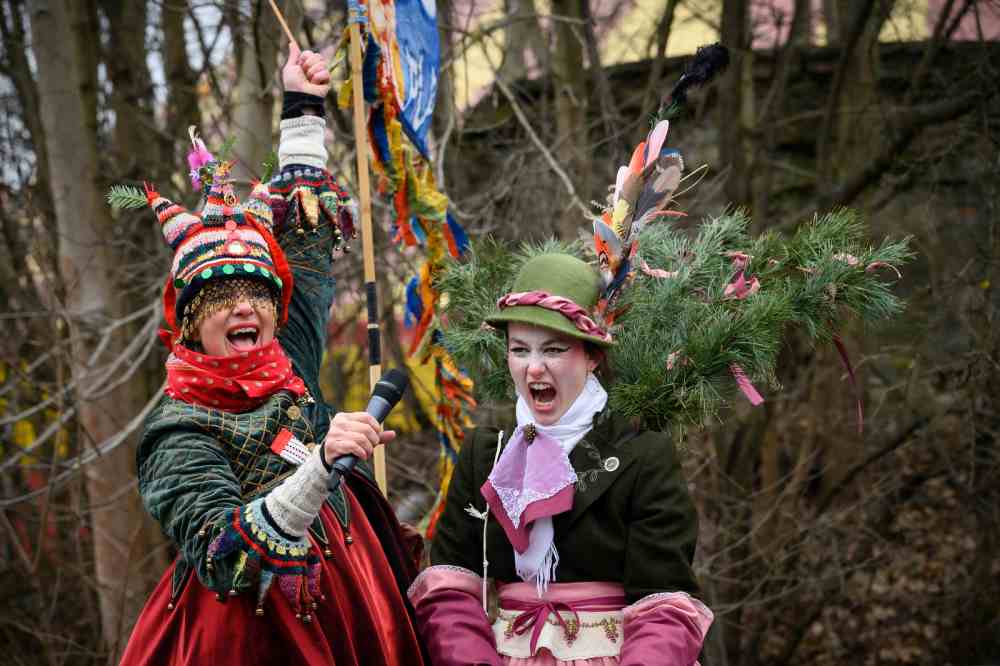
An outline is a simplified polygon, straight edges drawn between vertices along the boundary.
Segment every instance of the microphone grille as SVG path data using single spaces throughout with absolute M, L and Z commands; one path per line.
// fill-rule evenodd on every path
M 409 382 L 408 375 L 403 371 L 396 368 L 393 368 L 380 378 L 373 391 L 373 395 L 378 396 L 393 404 L 401 399 L 408 387 Z

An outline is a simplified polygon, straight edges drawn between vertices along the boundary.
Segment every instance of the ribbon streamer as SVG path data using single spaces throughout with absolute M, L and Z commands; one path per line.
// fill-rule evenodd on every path
M 863 434 L 863 402 L 854 370 L 851 364 L 847 350 L 840 335 L 833 335 L 833 341 L 843 365 L 847 372 L 851 386 L 855 393 L 857 413 L 857 426 L 859 436 Z
M 730 363 L 730 370 L 743 394 L 753 406 L 758 406 L 764 402 L 763 398 L 755 388 L 746 375 L 743 369 L 737 363 Z

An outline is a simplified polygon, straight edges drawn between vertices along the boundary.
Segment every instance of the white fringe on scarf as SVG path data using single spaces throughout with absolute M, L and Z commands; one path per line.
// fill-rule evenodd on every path
M 515 568 L 518 575 L 526 582 L 534 582 L 539 597 L 543 597 L 549 583 L 556 580 L 556 569 L 559 563 L 559 556 L 554 543 L 554 530 L 551 516 L 538 519 L 531 524 L 528 547 L 523 554 L 514 549 Z M 575 446 L 592 428 L 593 416 L 604 408 L 609 397 L 595 376 L 590 374 L 581 393 L 567 411 L 556 424 L 549 426 L 536 425 L 539 431 L 558 440 L 566 453 L 570 454 Z M 523 397 L 519 396 L 516 407 L 517 422 L 519 427 L 533 421 L 534 417 Z

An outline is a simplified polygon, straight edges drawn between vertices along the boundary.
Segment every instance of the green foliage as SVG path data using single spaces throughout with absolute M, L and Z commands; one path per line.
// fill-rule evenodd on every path
M 224 140 L 224 141 L 215 153 L 216 161 L 221 162 L 228 160 L 237 140 L 235 135 L 231 135 Z
M 436 282 L 437 288 L 450 296 L 442 311 L 447 324 L 444 330 L 444 346 L 475 380 L 477 395 L 481 398 L 500 400 L 507 399 L 513 394 L 513 386 L 507 369 L 505 340 L 495 330 L 483 324 L 485 317 L 495 312 L 498 299 L 510 291 L 518 272 L 525 261 L 539 254 L 557 252 L 580 255 L 580 247 L 550 240 L 540 245 L 522 245 L 515 253 L 493 238 L 475 243 L 468 260 L 462 263 L 451 261 L 439 275 Z
M 124 185 L 112 185 L 107 194 L 106 199 L 109 205 L 116 209 L 137 209 L 146 207 L 148 203 L 146 195 L 136 187 Z
M 272 150 L 262 162 L 262 169 L 261 182 L 267 183 L 272 177 L 279 163 L 278 154 Z
M 640 236 L 636 270 L 617 307 L 624 309 L 612 328 L 616 343 L 608 357 L 615 376 L 609 391 L 612 406 L 625 415 L 642 419 L 649 428 L 664 429 L 673 425 L 701 424 L 717 416 L 719 408 L 739 391 L 731 369 L 736 364 L 758 385 L 776 386 L 775 363 L 789 326 L 797 326 L 814 341 L 828 342 L 850 315 L 872 323 L 898 315 L 904 304 L 892 292 L 896 268 L 912 258 L 907 239 L 870 246 L 864 225 L 855 212 L 843 209 L 812 219 L 789 238 L 771 231 L 753 239 L 747 233 L 750 221 L 744 210 L 734 210 L 704 222 L 693 240 L 666 224 L 649 225 Z M 561 251 L 585 258 L 581 245 L 570 246 L 553 241 L 512 251 L 491 239 L 474 245 L 467 262 L 450 264 L 439 277 L 438 285 L 447 295 L 445 345 L 476 381 L 480 398 L 508 399 L 513 395 L 502 336 L 481 324 L 486 316 L 495 312 L 497 299 L 509 292 L 522 262 L 541 252 Z M 759 279 L 759 290 L 743 298 L 727 297 L 725 288 L 736 278 L 741 259 L 746 280 Z M 650 269 L 668 271 L 668 277 L 655 277 L 642 269 L 644 262 Z

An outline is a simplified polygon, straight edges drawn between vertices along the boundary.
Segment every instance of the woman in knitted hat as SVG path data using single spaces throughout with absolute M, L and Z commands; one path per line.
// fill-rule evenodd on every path
M 423 572 L 408 592 L 434 665 L 503 664 L 693 664 L 713 615 L 695 596 L 698 589 L 691 567 L 697 535 L 697 517 L 670 436 L 636 427 L 607 407 L 608 395 L 595 373 L 613 339 L 594 317 L 601 289 L 598 273 L 579 258 L 559 253 L 543 253 L 525 262 L 510 292 L 499 299 L 498 310 L 485 321 L 506 335 L 507 367 L 517 393 L 516 426 L 505 430 L 478 428 L 461 450 L 431 551 L 432 566 Z M 487 574 L 498 582 L 499 611 L 492 625 L 485 612 L 485 581 Z
M 147 186 L 147 196 L 175 256 L 163 298 L 169 327 L 166 395 L 149 416 L 138 452 L 139 489 L 146 507 L 179 549 L 177 560 L 165 574 L 138 621 L 122 660 L 122 664 L 424 664 L 404 595 L 417 570 L 394 515 L 362 462 L 334 494 L 326 489 L 333 459 L 349 453 L 363 460 L 394 437 L 366 413 L 333 413 L 322 400 L 318 380 L 332 295 L 331 253 L 353 229 L 349 201 L 325 169 L 323 101 L 331 84 L 325 57 L 293 48 L 281 75 L 286 89 L 281 127 L 280 172 L 268 185 L 257 185 L 247 202 L 239 202 L 228 179 L 228 164 L 218 162 L 193 135 L 192 179 L 206 197 L 200 214 L 190 213 Z

